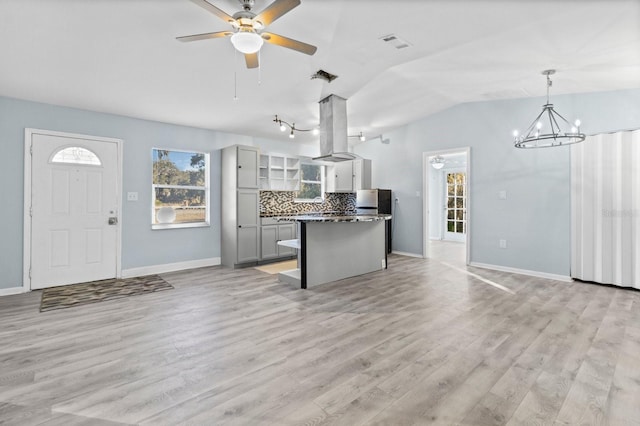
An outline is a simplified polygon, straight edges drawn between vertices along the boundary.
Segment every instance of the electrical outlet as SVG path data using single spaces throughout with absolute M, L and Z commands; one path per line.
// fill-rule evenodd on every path
M 127 195 L 127 201 L 138 201 L 138 192 L 128 192 Z
M 385 259 L 382 259 L 381 262 L 381 266 L 383 270 L 386 266 L 386 264 Z
M 507 247 L 507 240 L 503 239 L 502 239 L 500 240 L 499 241 L 499 248 L 506 249 Z

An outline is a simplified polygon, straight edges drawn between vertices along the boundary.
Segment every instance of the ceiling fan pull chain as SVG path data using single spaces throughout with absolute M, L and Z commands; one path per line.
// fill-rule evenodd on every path
M 237 91 L 237 73 L 234 69 L 234 95 L 233 100 L 236 101 L 238 100 Z
M 236 101 L 238 100 L 237 91 L 237 52 L 234 48 L 234 95 L 233 100 Z
M 259 49 L 258 54 L 258 85 L 261 85 L 261 66 L 262 62 L 261 57 L 261 52 Z

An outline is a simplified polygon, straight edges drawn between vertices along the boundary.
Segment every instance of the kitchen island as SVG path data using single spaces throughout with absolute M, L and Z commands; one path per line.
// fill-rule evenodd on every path
M 299 284 L 302 289 L 315 285 L 373 272 L 387 267 L 386 232 L 385 220 L 391 220 L 391 215 L 380 214 L 376 215 L 298 215 L 277 217 L 278 221 L 295 221 L 298 227 L 298 240 L 282 241 L 278 244 L 298 248 L 298 269 L 280 273 L 278 278 L 282 281 Z

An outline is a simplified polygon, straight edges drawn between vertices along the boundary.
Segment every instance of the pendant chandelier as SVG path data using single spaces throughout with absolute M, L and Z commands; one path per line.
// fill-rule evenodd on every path
M 541 148 L 568 145 L 581 142 L 586 138 L 585 134 L 580 132 L 580 120 L 575 120 L 573 127 L 564 117 L 554 110 L 553 105 L 549 101 L 549 90 L 552 85 L 551 76 L 556 72 L 552 69 L 543 71 L 542 74 L 546 76 L 547 82 L 547 94 L 546 103 L 540 113 L 533 121 L 522 136 L 516 129 L 513 133 L 514 139 L 514 144 L 516 148 Z

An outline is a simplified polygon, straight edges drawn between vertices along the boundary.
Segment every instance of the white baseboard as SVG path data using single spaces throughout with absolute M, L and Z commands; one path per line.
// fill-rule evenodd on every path
M 567 282 L 571 282 L 573 281 L 571 277 L 562 275 L 546 273 L 544 272 L 527 270 L 503 266 L 497 265 L 487 264 L 475 262 L 470 262 L 469 266 L 498 271 L 505 272 L 513 273 L 541 278 Z
M 162 273 L 212 266 L 216 266 L 221 264 L 221 257 L 214 257 L 216 258 L 211 258 L 196 260 L 166 264 L 147 266 L 122 270 L 122 278 L 127 278 Z
M 0 297 L 5 296 L 11 295 L 24 293 L 25 291 L 24 287 L 20 286 L 21 287 L 15 287 L 0 289 Z
M 398 251 L 392 251 L 392 254 L 394 254 L 411 257 L 419 258 L 423 258 L 424 257 L 420 254 L 411 253 Z

